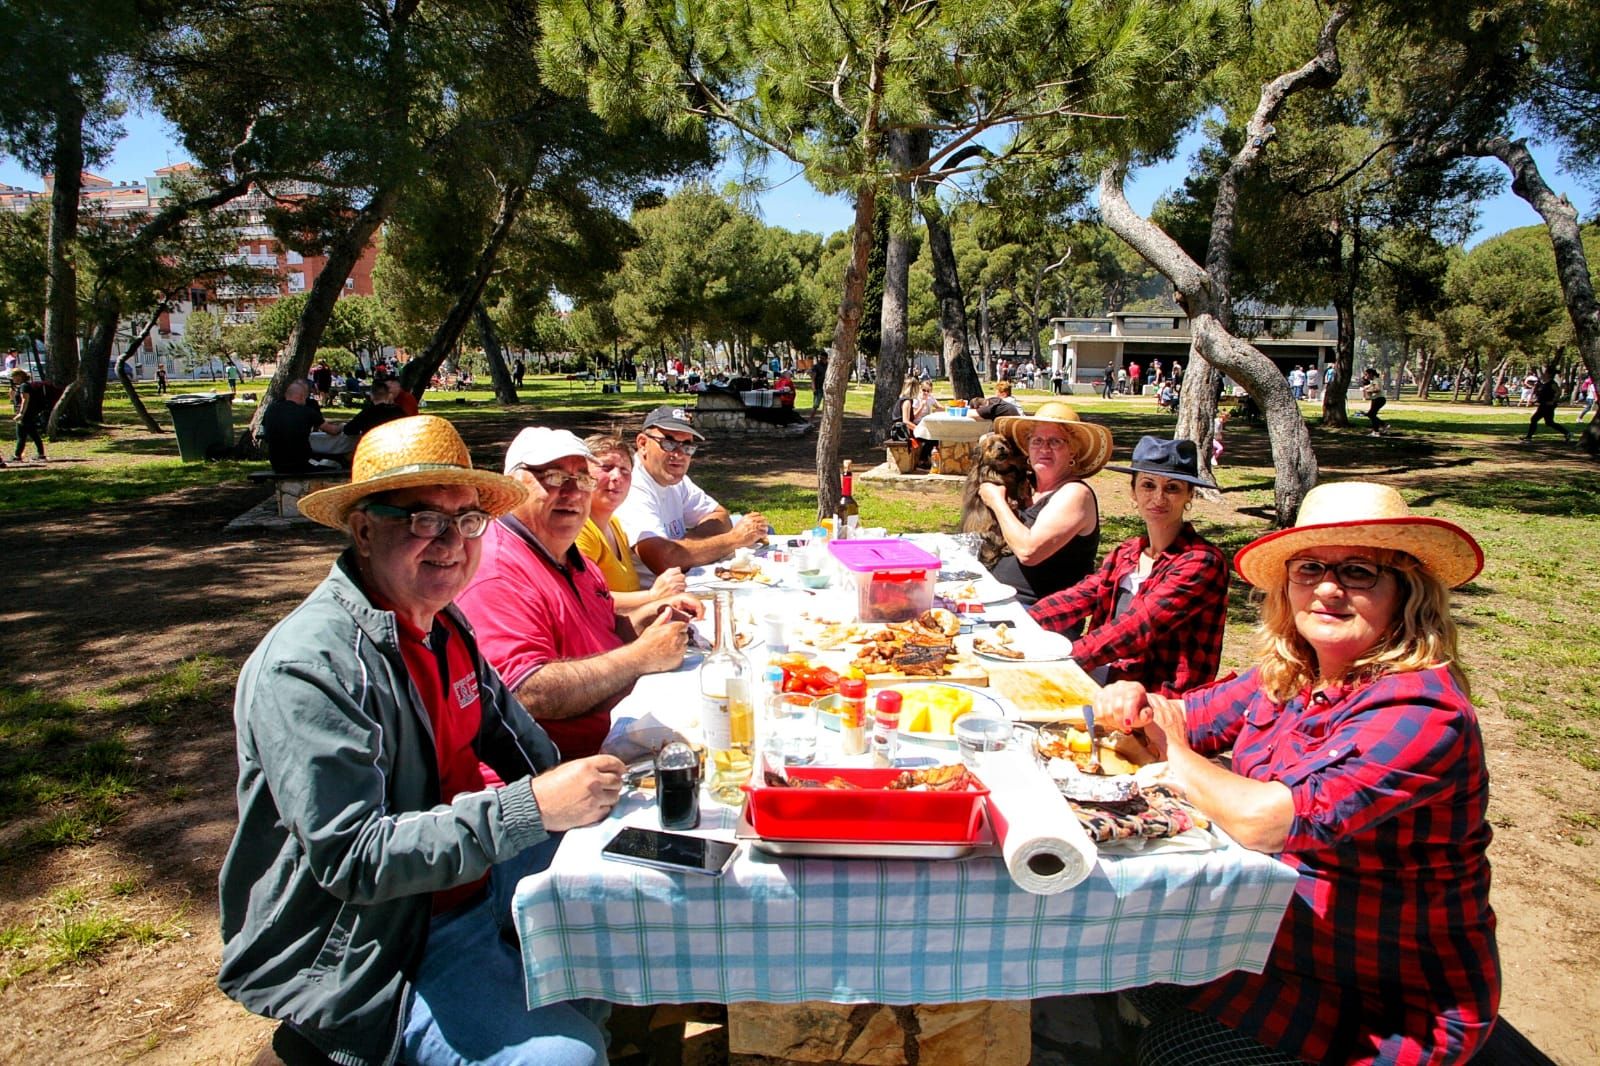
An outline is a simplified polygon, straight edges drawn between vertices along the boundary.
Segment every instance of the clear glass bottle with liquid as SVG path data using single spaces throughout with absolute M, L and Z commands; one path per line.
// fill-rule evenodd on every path
M 699 678 L 702 701 L 701 720 L 708 751 L 707 789 L 712 799 L 729 806 L 736 806 L 743 802 L 742 786 L 748 781 L 751 771 L 754 718 L 752 705 L 753 675 L 749 661 L 736 649 L 731 591 L 717 591 L 714 601 L 715 640 L 713 648 L 699 668 Z

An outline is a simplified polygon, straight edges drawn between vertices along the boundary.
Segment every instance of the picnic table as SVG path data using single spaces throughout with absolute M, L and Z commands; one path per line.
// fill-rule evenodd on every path
M 1027 1026 L 1026 1001 L 1050 995 L 1108 991 L 1158 982 L 1199 983 L 1237 969 L 1262 970 L 1297 878 L 1289 866 L 1231 843 L 1216 850 L 1117 855 L 1102 851 L 1089 879 L 1057 895 L 1034 895 L 1018 887 L 993 848 L 953 861 L 779 858 L 745 846 L 722 878 L 664 872 L 601 859 L 600 849 L 623 825 L 658 826 L 654 799 L 634 792 L 600 824 L 567 832 L 549 869 L 523 881 L 513 902 L 530 1007 L 583 996 L 625 1004 L 712 1002 L 730 1004 L 730 1035 L 741 1015 L 785 1010 L 767 1004 L 888 1004 L 985 1004 L 1021 1012 L 1003 1027 Z M 695 736 L 699 697 L 694 665 L 642 679 L 613 712 L 619 720 L 648 712 Z M 703 799 L 700 835 L 732 840 L 739 813 Z M 988 617 L 1038 629 L 1014 599 L 988 606 Z M 987 1062 L 1026 1061 L 1027 1039 L 1020 1056 L 992 1047 Z M 810 602 L 809 594 L 756 589 L 750 593 Z
M 920 439 L 937 441 L 939 449 L 939 458 L 935 472 L 943 474 L 964 475 L 970 471 L 972 463 L 972 445 L 986 433 L 994 429 L 994 421 L 987 419 L 973 419 L 964 414 L 952 414 L 944 412 L 935 412 L 926 416 L 917 425 L 914 435 Z

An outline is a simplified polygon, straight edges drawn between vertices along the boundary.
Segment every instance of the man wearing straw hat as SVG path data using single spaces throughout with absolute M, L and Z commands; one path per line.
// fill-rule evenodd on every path
M 272 1038 L 278 1060 L 359 1063 L 509 1062 L 587 1064 L 606 1061 L 600 1030 L 570 1003 L 527 1010 L 508 906 L 518 880 L 548 863 L 558 831 L 601 820 L 618 800 L 623 764 L 608 755 L 561 764 L 554 746 L 481 656 L 470 628 L 452 603 L 477 569 L 483 529 L 524 500 L 528 491 L 512 478 L 473 468 L 466 447 L 450 423 L 430 415 L 394 420 L 367 433 L 356 449 L 351 482 L 306 496 L 300 507 L 310 519 L 347 532 L 351 542 L 320 586 L 265 637 L 242 669 L 236 699 L 239 823 L 220 876 L 223 959 L 217 982 L 251 1011 L 285 1021 Z

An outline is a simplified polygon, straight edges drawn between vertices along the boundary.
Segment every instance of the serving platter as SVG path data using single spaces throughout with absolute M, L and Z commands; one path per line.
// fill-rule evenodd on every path
M 985 812 L 976 836 L 970 843 L 925 843 L 886 841 L 876 841 L 768 840 L 758 836 L 751 822 L 748 804 L 742 813 L 734 835 L 737 840 L 748 842 L 753 849 L 779 857 L 858 859 L 950 860 L 967 857 L 982 849 L 992 850 L 996 839 Z

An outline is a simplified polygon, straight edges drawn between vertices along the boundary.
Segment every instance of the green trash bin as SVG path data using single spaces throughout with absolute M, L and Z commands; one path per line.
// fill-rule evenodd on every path
M 232 394 L 185 394 L 168 397 L 167 404 L 170 411 L 182 461 L 194 462 L 220 458 L 235 446 L 232 413 Z

